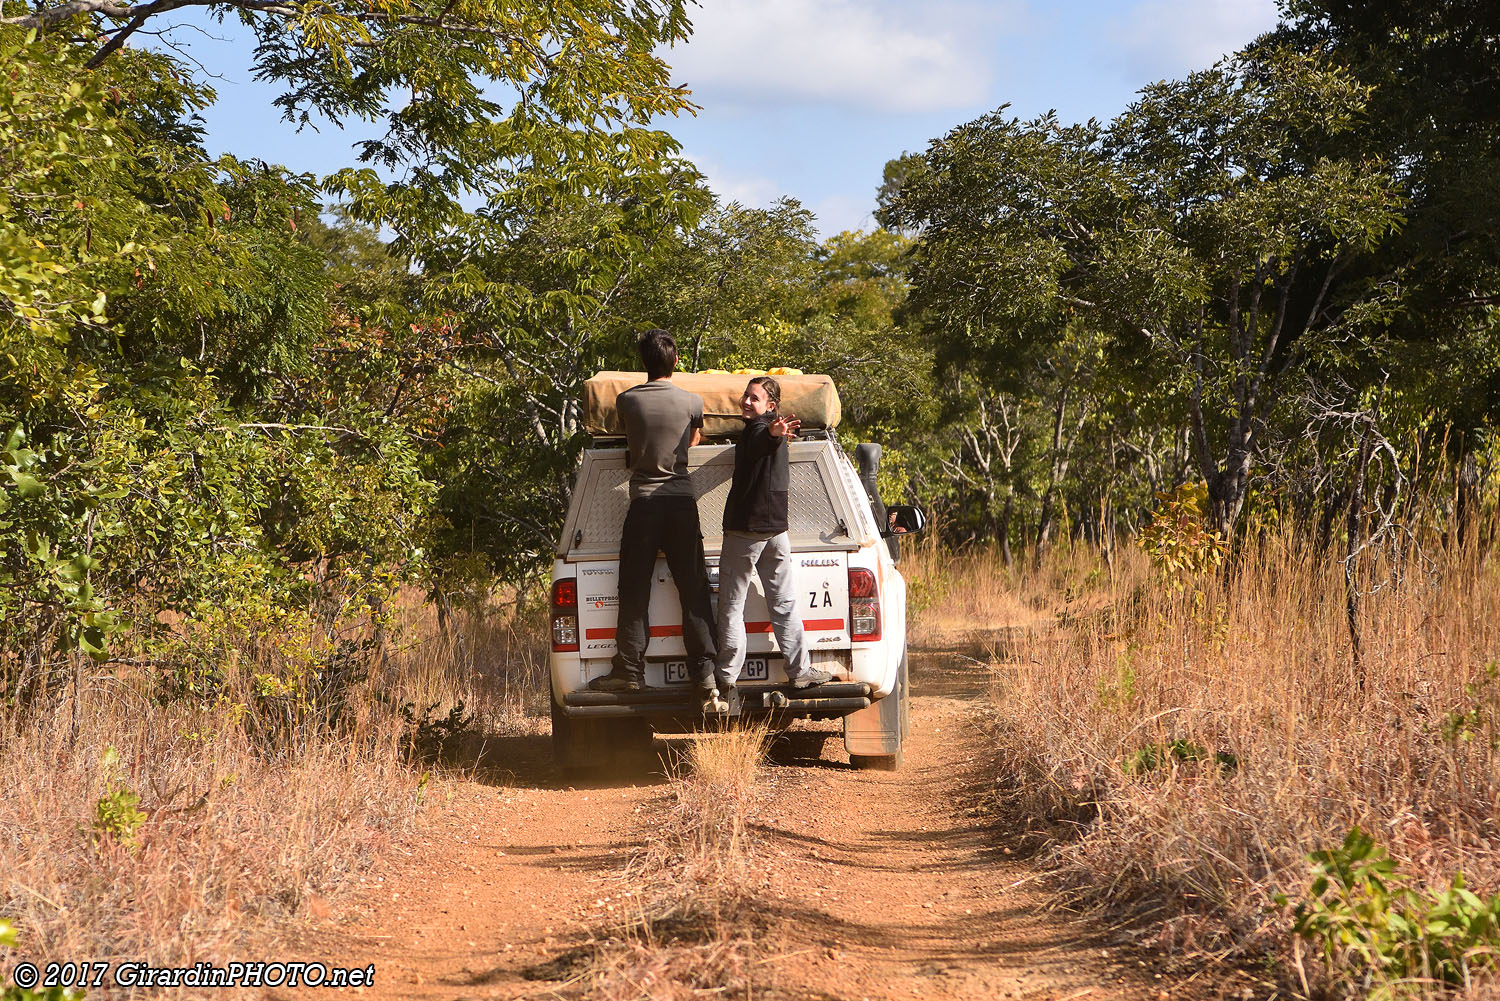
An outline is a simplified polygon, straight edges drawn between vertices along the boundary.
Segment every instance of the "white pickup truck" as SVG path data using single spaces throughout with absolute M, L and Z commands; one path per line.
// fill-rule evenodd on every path
M 921 510 L 906 506 L 883 507 L 872 497 L 879 446 L 859 445 L 862 471 L 858 474 L 830 431 L 815 431 L 790 443 L 789 527 L 803 617 L 813 667 L 833 674 L 833 682 L 797 691 L 788 685 L 759 580 L 754 578 L 746 607 L 747 661 L 738 681 L 741 715 L 784 727 L 796 718 L 842 719 L 845 744 L 853 766 L 891 770 L 898 766 L 908 725 L 906 585 L 896 566 L 894 534 L 913 535 L 925 526 Z M 678 595 L 664 559 L 658 556 L 651 583 L 644 691 L 624 693 L 590 692 L 588 681 L 609 672 L 616 645 L 619 541 L 629 499 L 625 448 L 620 440 L 613 446 L 585 450 L 555 558 L 551 591 L 551 693 L 554 755 L 564 770 L 585 769 L 645 755 L 654 732 L 683 732 L 703 727 L 704 719 L 688 674 Z M 733 443 L 709 443 L 691 448 L 689 463 L 699 509 L 710 582 L 716 593 L 723 509 L 733 470 Z

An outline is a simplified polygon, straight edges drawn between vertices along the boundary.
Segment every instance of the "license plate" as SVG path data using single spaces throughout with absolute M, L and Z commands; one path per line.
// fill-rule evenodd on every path
M 738 681 L 743 682 L 766 682 L 770 680 L 769 661 L 762 657 L 752 657 L 746 659 Z M 686 661 L 668 661 L 663 664 L 665 684 L 671 685 L 688 684 L 691 680 Z

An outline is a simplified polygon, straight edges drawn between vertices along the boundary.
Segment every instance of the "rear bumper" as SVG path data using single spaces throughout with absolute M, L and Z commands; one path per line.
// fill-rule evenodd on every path
M 837 718 L 868 707 L 872 704 L 872 690 L 869 684 L 835 682 L 798 690 L 789 685 L 738 685 L 742 715 L 802 718 Z M 615 693 L 576 691 L 564 696 L 562 709 L 569 718 L 610 718 L 631 717 L 691 719 L 702 715 L 691 688 L 648 688 L 639 692 Z

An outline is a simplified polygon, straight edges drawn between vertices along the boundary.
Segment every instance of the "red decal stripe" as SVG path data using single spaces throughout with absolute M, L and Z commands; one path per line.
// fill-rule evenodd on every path
M 617 639 L 617 632 L 616 628 L 590 628 L 585 631 L 585 638 L 590 640 L 599 639 Z M 682 626 L 654 626 L 649 628 L 649 636 L 654 637 L 669 637 L 682 635 Z
M 844 629 L 846 624 L 844 619 L 815 619 L 811 620 L 803 620 L 803 628 L 807 631 L 840 631 Z M 747 633 L 769 633 L 773 631 L 771 621 L 746 621 L 745 628 Z
M 844 619 L 817 619 L 803 621 L 803 628 L 808 631 L 842 631 L 846 624 Z M 649 630 L 650 637 L 674 637 L 682 635 L 682 628 L 679 624 L 672 626 L 652 626 Z M 590 628 L 585 630 L 585 638 L 590 640 L 613 639 L 617 638 L 617 630 L 613 628 Z M 772 625 L 769 621 L 749 622 L 745 623 L 746 633 L 772 633 Z
M 617 639 L 617 632 L 616 628 L 590 628 L 585 631 L 585 638 L 590 640 L 601 639 Z M 682 635 L 682 626 L 654 626 L 649 628 L 649 636 L 654 637 L 669 637 Z

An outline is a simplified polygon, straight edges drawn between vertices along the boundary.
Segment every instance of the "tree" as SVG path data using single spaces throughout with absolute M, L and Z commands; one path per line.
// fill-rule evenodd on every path
M 1344 334 L 1382 305 L 1371 296 L 1352 303 L 1329 296 L 1337 277 L 1399 224 L 1399 196 L 1381 164 L 1343 156 L 1342 140 L 1362 115 L 1365 90 L 1346 74 L 1294 53 L 1280 52 L 1220 65 L 1177 82 L 1152 85 L 1116 122 L 1061 127 L 1052 115 L 1025 124 L 996 111 L 934 142 L 886 211 L 894 223 L 922 233 L 913 253 L 911 306 L 933 335 L 984 358 L 1000 372 L 1016 368 L 1014 359 L 1053 351 L 1067 331 L 1081 326 L 1101 333 L 1111 366 L 1129 370 L 1148 364 L 1186 414 L 1197 466 L 1208 484 L 1216 527 L 1230 531 L 1244 502 L 1254 456 L 1272 409 L 1312 359 L 1322 360 Z
M 83 51 L 65 38 L 28 39 L 18 28 L 0 29 L 0 58 L 9 68 L 10 86 L 0 100 L 0 214 L 5 280 L 0 290 L 0 426 L 5 428 L 0 506 L 0 698 L 30 698 L 49 689 L 78 652 L 104 659 L 109 636 L 131 625 L 139 644 L 163 633 L 162 609 L 185 617 L 294 603 L 306 584 L 290 562 L 355 549 L 376 559 L 411 550 L 410 539 L 385 512 L 419 509 L 422 486 L 400 460 L 400 433 L 329 424 L 283 394 L 285 384 L 306 376 L 310 345 L 325 332 L 327 282 L 321 258 L 296 240 L 295 218 L 316 213 L 307 181 L 261 165 L 207 158 L 187 117 L 209 97 L 161 56 L 133 52 L 90 74 L 82 71 Z M 316 486 L 300 475 L 311 467 L 318 469 Z
M 776 332 L 805 312 L 811 292 L 813 263 L 817 250 L 812 215 L 794 199 L 780 199 L 768 208 L 750 208 L 735 202 L 713 205 L 695 224 L 668 238 L 628 288 L 624 310 L 637 324 L 656 325 L 673 331 L 679 343 L 685 367 L 694 370 L 711 367 L 764 367 L 790 361 L 777 355 L 786 346 L 775 342 Z
M 461 448 L 446 456 L 442 446 L 503 432 L 475 454 L 507 481 L 517 468 L 554 467 L 575 443 L 564 427 L 531 441 L 483 409 L 487 391 L 535 428 L 542 403 L 576 394 L 577 379 L 548 379 L 547 367 L 572 350 L 575 366 L 603 356 L 620 332 L 609 303 L 660 232 L 688 224 L 704 197 L 654 117 L 691 107 L 653 49 L 686 36 L 681 3 L 283 5 L 210 4 L 256 29 L 256 72 L 286 85 L 279 102 L 291 118 L 383 117 L 389 130 L 360 151 L 365 163 L 320 181 L 257 162 L 206 156 L 193 115 L 214 97 L 181 62 L 119 44 L 151 18 L 181 4 L 80 4 L 29 10 L 10 2 L 0 12 L 0 55 L 10 74 L 1 102 L 0 349 L 9 361 L 0 378 L 0 699 L 47 691 L 76 652 L 109 658 L 108 635 L 128 627 L 129 650 L 178 650 L 194 634 L 210 643 L 313 609 L 309 626 L 334 658 L 336 620 L 408 579 L 434 583 L 468 527 Z M 319 220 L 318 187 L 343 197 L 343 219 L 331 227 Z M 536 496 L 524 481 L 505 496 L 518 516 Z M 535 565 L 536 539 L 527 538 L 524 565 Z M 388 226 L 397 236 L 387 247 L 373 235 Z
M 1385 0 L 1297 0 L 1284 4 L 1285 24 L 1257 44 L 1257 48 L 1291 46 L 1343 67 L 1369 91 L 1368 114 L 1359 129 L 1344 137 L 1350 155 L 1387 162 L 1404 201 L 1405 225 L 1349 274 L 1348 283 L 1363 292 L 1379 287 L 1393 302 L 1380 341 L 1366 363 L 1376 382 L 1389 372 L 1393 387 L 1420 399 L 1431 412 L 1425 427 L 1417 429 L 1434 442 L 1447 439 L 1459 466 L 1467 465 L 1482 431 L 1500 420 L 1500 339 L 1494 313 L 1500 302 L 1500 89 L 1494 70 L 1500 15 L 1494 5 L 1473 0 L 1450 0 L 1416 5 Z

